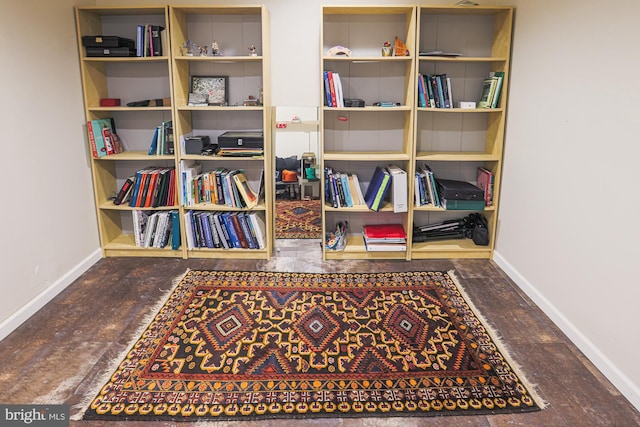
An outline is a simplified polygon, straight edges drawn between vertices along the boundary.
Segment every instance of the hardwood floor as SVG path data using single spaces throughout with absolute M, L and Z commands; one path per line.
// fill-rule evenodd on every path
M 69 404 L 72 417 L 80 418 L 79 404 L 96 393 L 113 363 L 127 348 L 158 302 L 172 287 L 172 279 L 191 269 L 317 272 L 368 271 L 455 270 L 458 279 L 477 308 L 501 335 L 514 361 L 519 364 L 529 381 L 537 385 L 540 396 L 548 402 L 548 408 L 535 413 L 485 416 L 287 420 L 256 422 L 210 423 L 219 426 L 277 426 L 284 427 L 303 425 L 322 426 L 488 426 L 640 426 L 640 414 L 491 260 L 365 261 L 321 261 L 319 240 L 279 240 L 276 246 L 276 255 L 269 260 L 224 260 L 208 259 L 194 260 L 143 258 L 110 258 L 99 261 L 69 287 L 0 343 L 0 404 Z M 71 420 L 71 426 L 172 426 L 172 422 L 104 422 Z

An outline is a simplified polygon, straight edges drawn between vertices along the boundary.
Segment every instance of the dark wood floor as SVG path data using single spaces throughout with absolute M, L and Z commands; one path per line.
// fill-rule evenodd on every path
M 205 269 L 309 272 L 447 270 L 453 269 L 472 301 L 503 338 L 506 346 L 529 380 L 537 385 L 540 396 L 549 403 L 543 411 L 528 414 L 450 417 L 330 419 L 254 422 L 212 423 L 218 426 L 253 426 L 276 425 L 283 427 L 302 425 L 327 426 L 488 426 L 640 426 L 640 414 L 594 367 L 580 352 L 492 261 L 484 260 L 374 261 L 321 261 L 319 241 L 278 240 L 276 256 L 269 260 L 198 260 L 131 258 L 102 259 L 46 306 L 0 343 L 0 404 L 71 404 L 71 415 L 79 418 L 81 411 L 76 407 L 88 397 L 93 397 L 102 384 L 102 379 L 115 359 L 124 352 L 155 306 L 172 287 L 172 279 L 191 269 Z M 167 426 L 176 424 L 161 422 L 115 423 L 71 421 L 71 426 L 118 426 L 122 425 Z

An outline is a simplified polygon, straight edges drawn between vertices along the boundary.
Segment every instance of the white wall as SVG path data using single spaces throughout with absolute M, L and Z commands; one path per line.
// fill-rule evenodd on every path
M 0 290 L 3 296 L 0 300 L 0 339 L 67 285 L 100 257 L 89 164 L 81 127 L 84 119 L 73 9 L 74 0 L 44 1 L 29 0 L 4 4 L 0 16 L 0 95 L 0 128 L 2 203 L 0 222 L 3 226 L 0 250 Z
M 505 158 L 496 255 L 496 260 L 536 301 L 584 352 L 636 406 L 640 408 L 640 367 L 636 361 L 640 345 L 637 314 L 640 297 L 640 228 L 635 223 L 640 207 L 637 173 L 640 156 L 640 87 L 637 74 L 640 67 L 640 27 L 637 22 L 640 6 L 638 0 L 614 0 L 606 2 L 594 0 L 515 0 L 516 14 Z
M 500 1 L 478 0 L 483 4 L 513 4 L 517 6 L 503 187 L 496 261 L 524 288 L 637 407 L 640 370 L 634 356 L 640 348 L 635 315 L 640 294 L 637 241 L 640 236 L 633 217 L 640 207 L 634 176 L 639 152 L 638 127 L 640 88 L 635 75 L 640 67 L 640 27 L 636 23 L 640 10 L 638 0 L 524 0 Z M 18 325 L 14 320 L 38 305 L 30 302 L 43 292 L 49 296 L 66 285 L 72 277 L 96 259 L 98 244 L 87 155 L 80 125 L 84 121 L 72 8 L 74 0 L 27 0 L 5 8 L 0 16 L 2 119 L 0 142 L 4 159 L 2 174 L 4 205 L 0 218 L 7 226 L 3 236 L 0 288 L 6 296 L 0 302 L 0 333 Z M 394 0 L 308 1 L 263 0 L 271 14 L 272 104 L 277 106 L 318 105 L 320 5 L 325 4 L 408 4 Z M 171 4 L 230 4 L 226 1 L 175 0 Z M 122 0 L 96 2 L 102 5 L 122 5 Z M 130 4 L 159 4 L 154 0 L 137 0 Z M 422 1 L 426 4 L 454 4 L 448 1 Z M 256 4 L 252 0 L 233 2 L 237 4 Z

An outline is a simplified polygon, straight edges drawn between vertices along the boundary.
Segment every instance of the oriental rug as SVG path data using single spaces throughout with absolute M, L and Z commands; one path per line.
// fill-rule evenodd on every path
M 275 418 L 423 416 L 527 412 L 541 409 L 539 401 L 462 292 L 451 272 L 357 273 L 288 273 L 264 272 L 188 271 L 179 281 L 175 289 L 88 407 L 84 419 L 197 421 L 202 420 L 253 420 Z
M 279 239 L 311 239 L 320 238 L 322 233 L 321 209 L 320 200 L 277 200 L 275 204 L 275 237 Z

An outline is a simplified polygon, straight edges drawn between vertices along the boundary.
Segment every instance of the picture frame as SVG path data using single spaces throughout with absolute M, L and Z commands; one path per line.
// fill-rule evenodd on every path
M 191 84 L 190 91 L 191 93 L 208 94 L 208 105 L 219 106 L 228 105 L 229 100 L 228 91 L 228 76 L 191 76 Z

